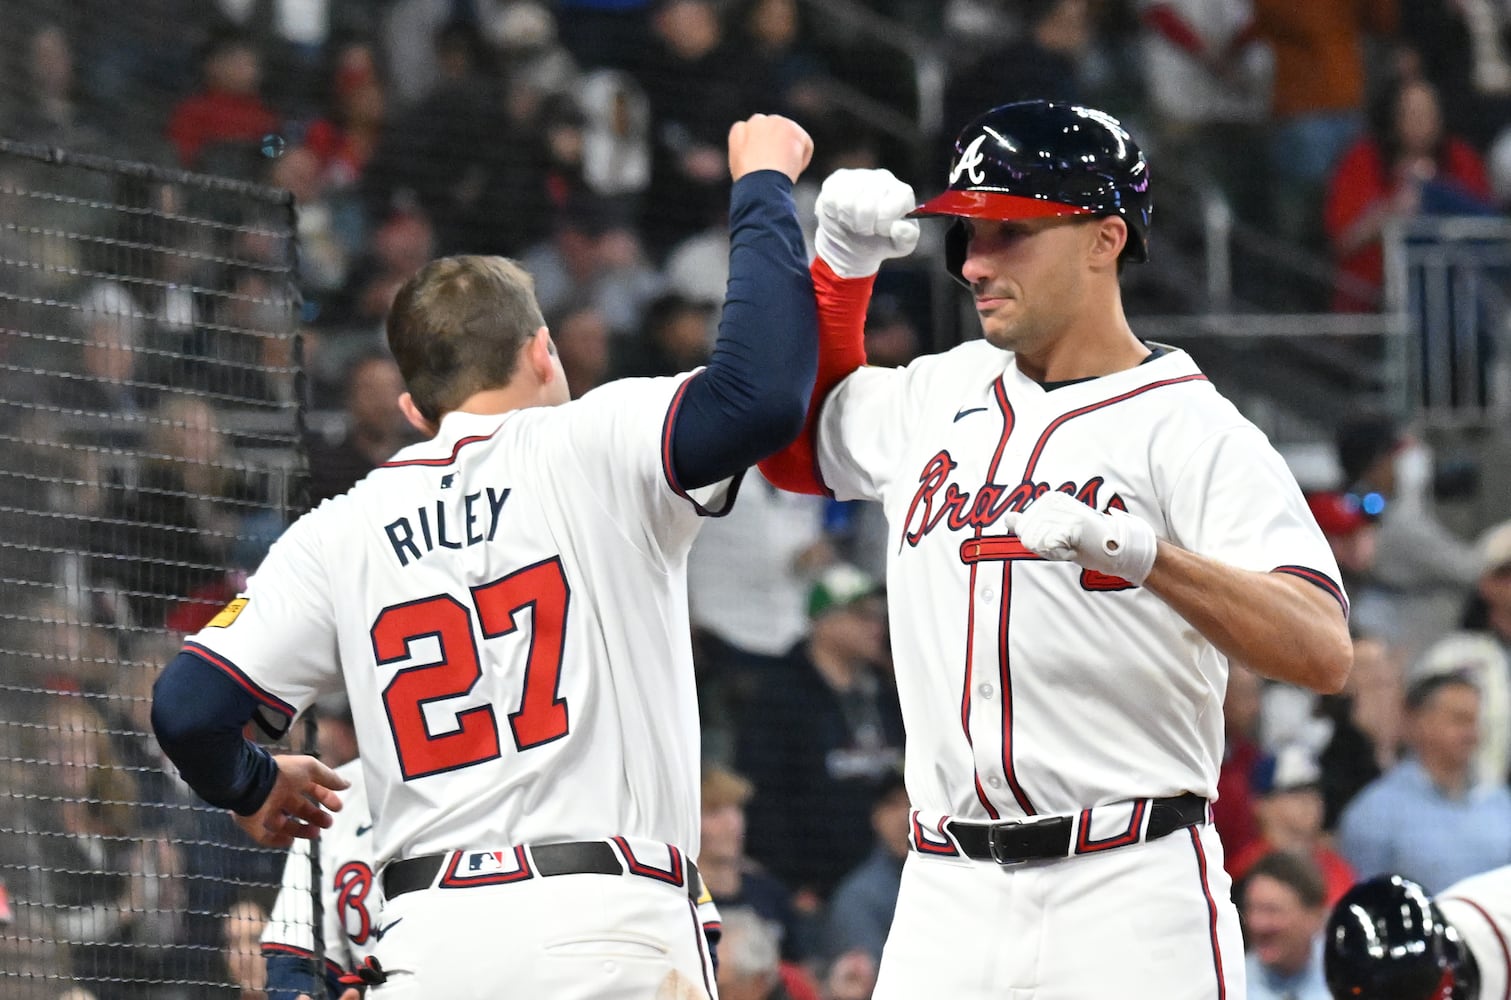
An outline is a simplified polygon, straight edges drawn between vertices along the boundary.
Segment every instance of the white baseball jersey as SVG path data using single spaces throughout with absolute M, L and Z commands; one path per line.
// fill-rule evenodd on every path
M 1504 866 L 1459 881 L 1436 896 L 1434 900 L 1447 920 L 1457 929 L 1474 956 L 1480 972 L 1479 1000 L 1506 1000 L 1511 997 L 1511 866 Z
M 352 784 L 341 793 L 343 809 L 333 815 L 333 824 L 318 837 L 323 915 L 323 941 L 328 971 L 345 972 L 357 968 L 376 946 L 383 930 L 377 910 L 383 898 L 375 876 L 372 825 L 360 761 L 353 760 L 334 769 Z M 279 894 L 262 937 L 263 952 L 276 951 L 304 957 L 313 955 L 313 908 L 310 889 L 309 840 L 297 839 L 290 850 Z
M 1191 792 L 1214 798 L 1223 744 L 1221 705 L 1227 681 L 1227 658 L 1149 591 L 1070 563 L 1043 561 L 995 524 L 1004 513 L 1051 489 L 1070 493 L 1099 510 L 1122 508 L 1151 524 L 1159 538 L 1247 570 L 1294 572 L 1344 600 L 1333 557 L 1284 462 L 1259 430 L 1218 394 L 1186 353 L 1172 349 L 1132 369 L 1047 390 L 1018 371 L 1012 354 L 977 340 L 895 370 L 864 368 L 847 377 L 825 401 L 819 435 L 820 472 L 837 497 L 880 500 L 890 524 L 887 582 L 897 680 L 907 729 L 906 781 L 925 829 L 949 815 L 973 821 L 1068 813 L 1105 803 Z
M 665 452 L 685 377 L 620 380 L 563 406 L 526 408 L 499 415 L 447 414 L 435 439 L 405 449 L 350 490 L 302 517 L 275 543 L 242 597 L 186 644 L 240 681 L 281 726 L 323 694 L 345 689 L 350 698 L 375 826 L 377 862 L 453 849 L 626 836 L 672 844 L 692 858 L 698 852 L 700 750 L 687 609 L 686 557 L 706 504 L 731 502 L 730 481 L 688 494 L 673 482 Z

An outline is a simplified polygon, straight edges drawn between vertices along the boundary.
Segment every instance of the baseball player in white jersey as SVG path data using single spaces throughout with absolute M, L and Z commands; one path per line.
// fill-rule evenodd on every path
M 1431 899 L 1419 884 L 1399 876 L 1380 876 L 1355 885 L 1335 906 L 1324 933 L 1324 969 L 1330 991 L 1337 1000 L 1511 1000 L 1511 865 L 1462 879 Z
M 360 982 L 360 973 L 385 930 L 377 911 L 381 903 L 372 848 L 372 825 L 360 760 L 355 759 L 332 769 L 349 784 L 342 792 L 342 808 L 318 839 L 322 895 L 324 960 L 323 979 L 331 997 L 343 997 Z M 309 858 L 311 841 L 300 838 L 293 843 L 270 919 L 263 932 L 261 952 L 268 965 L 268 1000 L 291 1000 L 301 994 L 313 997 L 309 965 L 315 956 Z M 342 976 L 356 980 L 352 983 L 341 983 Z
M 972 290 L 985 337 L 896 370 L 864 368 L 861 333 L 871 277 L 883 259 L 911 249 L 913 191 L 884 171 L 837 171 L 820 191 L 815 280 L 821 319 L 820 369 L 808 437 L 761 466 L 778 485 L 882 502 L 891 531 L 887 585 L 897 681 L 907 730 L 906 783 L 914 811 L 912 845 L 874 996 L 1080 1000 L 1092 997 L 1240 1000 L 1244 994 L 1242 945 L 1217 835 L 1208 818 L 1223 748 L 1221 708 L 1230 656 L 1269 676 L 1331 692 L 1343 684 L 1351 657 L 1345 602 L 1332 556 L 1285 464 L 1260 432 L 1219 395 L 1185 352 L 1137 340 L 1123 315 L 1117 277 L 1123 260 L 1143 260 L 1150 203 L 1146 161 L 1118 122 L 1094 110 L 1042 101 L 993 108 L 959 136 L 948 190 L 915 213 L 956 217 L 945 241 L 948 271 Z
M 813 294 L 790 188 L 812 154 L 809 136 L 786 118 L 758 115 L 731 128 L 731 275 L 718 344 L 707 368 L 674 378 L 619 380 L 572 402 L 527 275 L 504 258 L 448 257 L 425 266 L 399 291 L 388 320 L 389 345 L 406 379 L 400 409 L 430 440 L 403 450 L 354 488 L 297 520 L 274 546 L 240 598 L 187 643 L 156 684 L 152 723 L 164 749 L 202 798 L 235 811 L 241 826 L 263 843 L 282 846 L 329 826 L 345 782 L 311 757 L 271 756 L 239 734 L 253 716 L 276 733 L 320 695 L 345 688 L 362 752 L 385 930 L 374 951 L 372 995 L 382 999 L 496 997 L 505 981 L 510 995 L 564 999 L 712 995 L 711 965 L 698 917 L 699 740 L 688 622 L 685 558 L 702 516 L 728 509 L 741 472 L 797 434 L 812 386 L 816 335 Z

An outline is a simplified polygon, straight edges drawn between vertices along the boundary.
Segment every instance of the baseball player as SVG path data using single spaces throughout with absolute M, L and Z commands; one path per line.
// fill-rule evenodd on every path
M 1123 313 L 1117 276 L 1124 264 L 1146 259 L 1151 200 L 1146 161 L 1132 137 L 1105 112 L 1039 100 L 994 108 L 958 136 L 947 190 L 912 212 L 950 218 L 945 266 L 972 293 L 984 337 L 892 371 L 863 367 L 862 322 L 872 278 L 882 260 L 911 250 L 912 190 L 884 171 L 837 171 L 821 188 L 814 284 L 819 295 L 821 350 L 810 435 L 762 466 L 769 479 L 786 487 L 882 502 L 891 531 L 887 580 L 896 675 L 907 730 L 906 784 L 913 807 L 912 844 L 880 970 L 877 1000 L 918 996 L 1074 998 L 1242 998 L 1244 989 L 1241 939 L 1216 831 L 1209 821 L 1223 746 L 1221 706 L 1231 657 L 1268 676 L 1328 692 L 1343 684 L 1351 657 L 1344 598 L 1332 556 L 1285 464 L 1261 433 L 1221 396 L 1184 351 L 1138 340 Z
M 787 118 L 757 115 L 731 128 L 731 272 L 718 345 L 707 368 L 670 378 L 619 380 L 572 401 L 526 274 L 504 258 L 450 257 L 426 265 L 396 295 L 387 336 L 408 388 L 398 405 L 428 440 L 403 450 L 351 490 L 299 519 L 274 546 L 243 594 L 189 641 L 156 684 L 152 724 L 166 752 L 200 796 L 233 812 L 258 842 L 282 847 L 329 826 L 346 782 L 310 756 L 273 757 L 239 734 L 249 718 L 278 733 L 319 695 L 345 687 L 362 749 L 384 926 L 366 977 L 378 999 L 498 996 L 585 998 L 711 995 L 713 976 L 698 917 L 699 739 L 687 611 L 686 557 L 701 517 L 728 509 L 742 471 L 798 434 L 812 387 L 816 336 L 813 294 L 790 188 L 812 155 L 808 134 Z
M 1380 876 L 1356 885 L 1335 905 L 1324 933 L 1324 970 L 1330 993 L 1339 1000 L 1504 1000 L 1511 991 L 1511 865 L 1463 879 L 1431 899 L 1419 884 L 1399 876 Z

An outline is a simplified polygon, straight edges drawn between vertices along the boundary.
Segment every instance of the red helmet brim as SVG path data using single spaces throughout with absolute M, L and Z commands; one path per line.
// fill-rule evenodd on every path
M 949 216 L 1004 220 L 1073 216 L 1095 214 L 1091 209 L 1048 200 L 988 191 L 947 190 L 908 213 L 910 217 Z

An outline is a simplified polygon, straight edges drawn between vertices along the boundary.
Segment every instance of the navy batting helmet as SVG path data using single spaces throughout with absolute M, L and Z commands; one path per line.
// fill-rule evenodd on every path
M 1479 973 L 1471 953 L 1420 885 L 1399 876 L 1382 876 L 1362 882 L 1348 891 L 1334 907 L 1324 934 L 1324 973 L 1329 988 L 1335 1000 L 1471 1000 L 1479 996 Z
M 1038 100 L 1013 103 L 993 108 L 967 125 L 956 138 L 947 190 L 917 208 L 911 215 L 958 217 L 946 236 L 946 267 L 962 284 L 967 234 L 960 217 L 1002 220 L 1083 215 L 1090 217 L 1121 216 L 1130 230 L 1123 258 L 1135 261 L 1148 260 L 1147 233 L 1152 211 L 1147 162 L 1137 144 L 1117 120 L 1104 112 L 1071 104 Z

